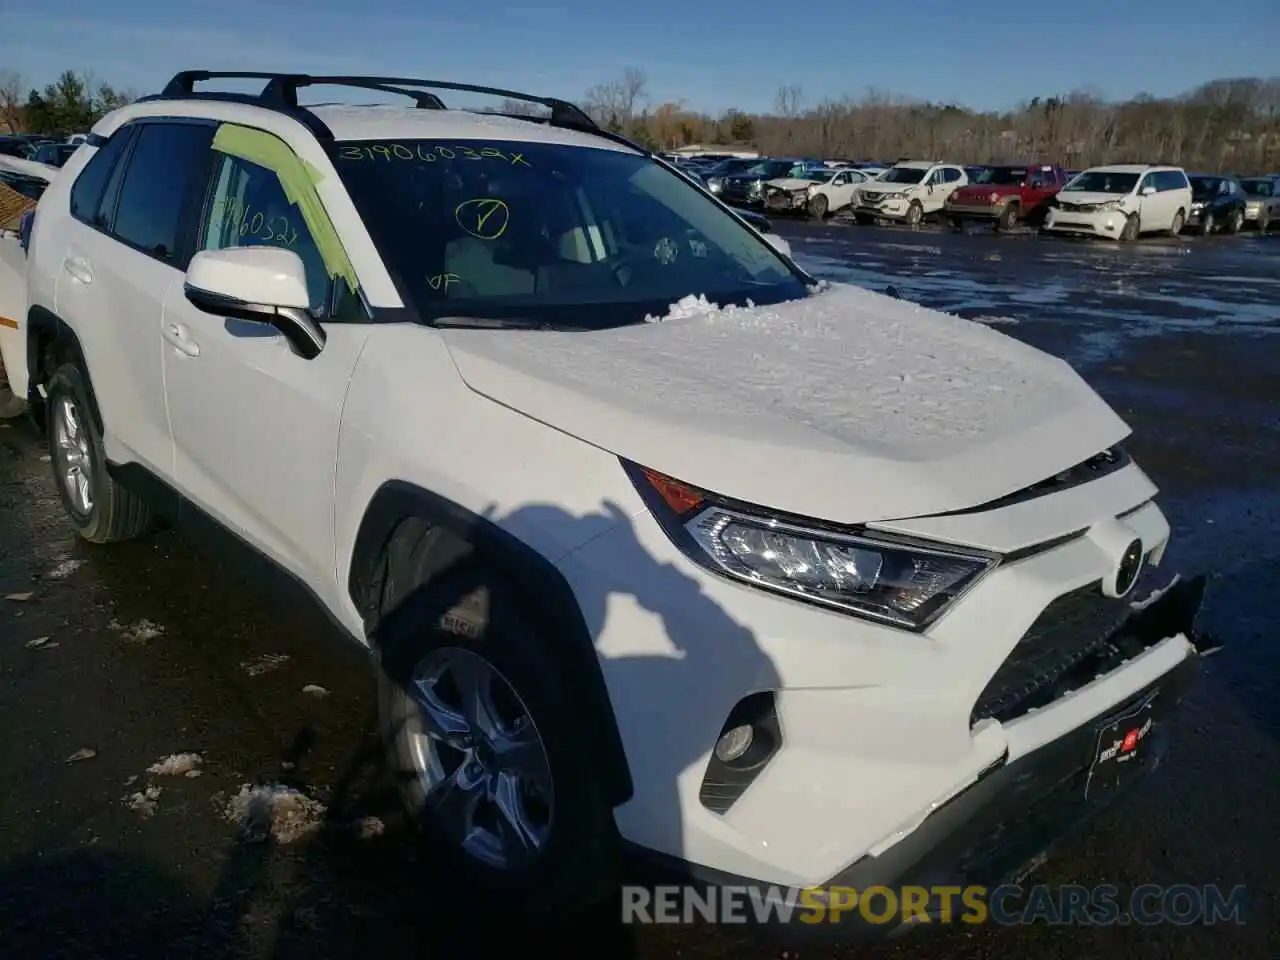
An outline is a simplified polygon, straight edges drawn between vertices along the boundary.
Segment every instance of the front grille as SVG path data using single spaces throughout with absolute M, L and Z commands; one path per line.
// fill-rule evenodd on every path
M 1105 597 L 1098 582 L 1094 582 L 1057 598 L 1049 604 L 1023 636 L 980 695 L 971 713 L 971 725 L 988 718 L 1004 722 L 1050 702 L 1071 688 L 1085 684 L 1107 670 L 1115 652 L 1111 639 L 1132 612 L 1129 599 Z

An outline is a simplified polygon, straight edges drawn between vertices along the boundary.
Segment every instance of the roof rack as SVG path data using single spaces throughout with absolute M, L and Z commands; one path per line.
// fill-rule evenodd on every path
M 195 99 L 245 103 L 284 113 L 303 123 L 319 137 L 333 139 L 332 132 L 310 111 L 298 104 L 298 90 L 302 87 L 320 85 L 342 86 L 398 94 L 413 98 L 421 109 L 447 109 L 445 103 L 430 90 L 449 90 L 483 94 L 540 105 L 550 109 L 549 117 L 520 117 L 524 119 L 587 132 L 642 149 L 626 138 L 600 128 L 585 111 L 570 102 L 555 98 L 536 96 L 506 89 L 463 83 L 396 77 L 291 74 L 257 72 L 186 70 L 173 75 L 160 94 L 143 97 L 142 101 L 173 99 Z M 257 95 L 226 92 L 195 91 L 195 84 L 213 79 L 257 79 L 268 81 Z

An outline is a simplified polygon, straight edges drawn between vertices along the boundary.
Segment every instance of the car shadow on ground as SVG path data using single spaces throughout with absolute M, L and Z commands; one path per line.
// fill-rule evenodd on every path
M 265 958 L 361 957 L 394 951 L 418 956 L 473 957 L 496 956 L 574 941 L 601 957 L 636 957 L 639 928 L 622 923 L 621 896 L 611 897 L 554 922 L 530 920 L 464 886 L 438 867 L 401 811 L 376 726 L 376 705 L 370 697 L 359 737 L 342 730 L 347 749 L 335 776 L 317 772 L 331 762 L 335 732 L 294 717 L 294 737 L 272 760 L 269 745 L 252 744 L 254 723 L 235 725 L 220 750 L 241 752 L 236 774 L 256 784 L 284 785 L 324 798 L 324 819 L 304 841 L 279 842 L 271 831 L 222 825 L 214 809 L 207 813 L 214 836 L 235 835 L 208 852 L 222 860 L 213 892 L 195 893 L 176 864 L 149 862 L 109 850 L 114 839 L 68 852 L 44 848 L 0 874 L 0 927 L 14 956 Z M 598 637 L 612 603 L 623 597 L 664 622 L 671 649 L 605 661 L 615 691 L 645 691 L 650 701 L 625 705 L 664 740 L 675 772 L 702 760 L 712 743 L 680 733 L 663 705 L 706 696 L 711 674 L 763 690 L 778 686 L 774 667 L 752 636 L 680 569 L 654 559 L 636 537 L 629 518 L 612 505 L 588 516 L 572 516 L 552 506 L 528 505 L 500 521 L 514 528 L 555 525 L 566 542 L 584 542 L 611 528 L 611 548 L 627 582 L 594 577 L 597 593 L 578 597 L 587 626 Z M 237 618 L 263 619 L 239 595 L 240 581 L 165 531 L 159 539 L 102 548 L 77 546 L 96 576 L 116 618 L 124 622 L 145 618 L 166 627 L 163 657 L 199 664 L 176 680 L 201 701 L 192 685 L 210 683 L 234 688 L 204 702 L 252 701 L 267 690 L 249 685 L 233 666 L 245 651 L 237 646 Z M 649 791 L 647 816 L 678 829 L 682 818 L 674 776 Z M 182 698 L 171 691 L 150 705 L 156 725 L 185 725 L 186 716 L 170 712 Z M 469 586 L 458 580 L 454 596 L 436 595 L 430 601 L 442 615 L 468 596 Z M 267 738 L 285 722 L 278 711 L 258 723 Z M 683 837 L 668 832 L 662 839 L 670 850 L 683 850 Z M 373 817 L 380 826 L 376 835 L 363 835 L 357 827 Z M 256 635 L 276 629 L 268 618 L 248 631 Z M 300 656 L 329 657 L 323 644 Z M 156 578 L 155 588 L 138 589 L 145 578 Z M 626 868 L 621 877 L 649 879 Z M 290 649 L 282 636 L 274 649 Z M 246 715 L 261 708 L 245 702 Z

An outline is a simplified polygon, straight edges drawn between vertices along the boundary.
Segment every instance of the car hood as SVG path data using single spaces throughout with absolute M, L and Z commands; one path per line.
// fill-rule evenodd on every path
M 849 285 L 832 285 L 806 299 L 763 308 L 700 310 L 692 297 L 675 305 L 668 320 L 600 331 L 574 332 L 451 329 L 442 331 L 461 376 L 473 391 L 622 457 L 716 493 L 798 515 L 845 523 L 900 519 L 965 509 L 1010 494 L 1083 461 L 1127 436 L 1129 428 L 1067 364 L 982 325 Z
M 820 186 L 822 182 L 801 178 L 778 178 L 767 181 L 768 186 L 785 191 L 791 191 L 805 189 L 811 186 Z
M 1003 184 L 970 184 L 961 187 L 953 194 L 958 198 L 984 198 L 995 192 L 998 196 L 1015 195 L 1020 194 L 1021 190 L 1018 186 Z
M 0 170 L 40 179 L 50 183 L 61 169 L 48 164 L 21 158 L 0 155 Z
M 1102 204 L 1125 200 L 1132 194 L 1120 194 L 1084 191 L 1060 191 L 1057 195 L 1059 202 L 1081 205 L 1088 204 Z

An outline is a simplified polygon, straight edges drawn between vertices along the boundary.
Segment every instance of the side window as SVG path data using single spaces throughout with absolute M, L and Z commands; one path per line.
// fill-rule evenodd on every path
M 96 226 L 104 225 L 95 221 L 107 191 L 108 182 L 126 149 L 133 129 L 124 127 L 115 131 L 97 151 L 82 170 L 72 187 L 70 195 L 70 213 L 78 220 Z
M 1148 174 L 1141 179 L 1136 190 L 1139 197 L 1148 186 L 1154 187 L 1157 190 L 1159 190 L 1156 174 Z
M 834 186 L 842 186 L 850 184 L 850 176 L 845 173 L 840 173 L 834 178 L 833 183 Z
M 180 259 L 179 241 L 182 216 L 192 196 L 192 189 L 205 183 L 206 164 L 213 133 L 212 125 L 184 123 L 145 123 L 140 125 L 136 144 L 131 153 L 121 186 L 112 231 L 118 238 L 139 250 L 181 269 L 186 267 Z
M 958 182 L 961 178 L 961 171 L 957 168 L 946 168 L 943 172 L 945 183 Z
M 198 245 L 200 250 L 218 250 L 236 246 L 245 247 L 268 246 L 294 250 L 302 260 L 306 273 L 311 310 L 327 312 L 330 290 L 329 278 L 323 259 L 298 207 L 290 202 L 278 177 L 274 171 L 238 157 L 215 153 L 219 160 L 214 173 L 214 186 Z

